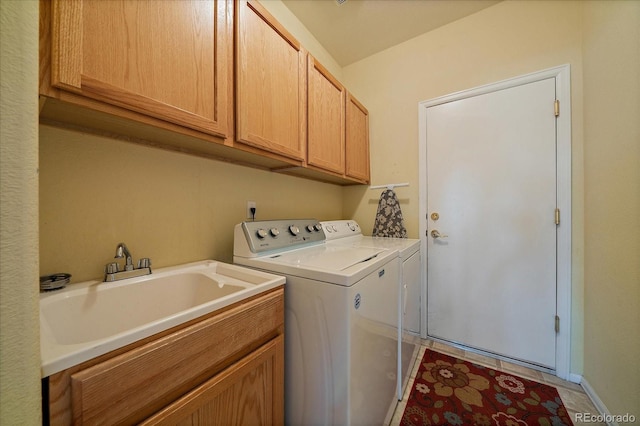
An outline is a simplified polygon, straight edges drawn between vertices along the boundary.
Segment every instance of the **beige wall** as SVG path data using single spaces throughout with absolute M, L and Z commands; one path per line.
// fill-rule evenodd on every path
M 397 189 L 410 237 L 418 237 L 419 222 L 418 213 L 418 102 L 455 92 L 564 64 L 571 64 L 572 102 L 572 195 L 573 223 L 571 373 L 581 373 L 583 358 L 583 287 L 582 280 L 583 258 L 583 180 L 581 10 L 581 2 L 562 2 L 508 1 L 497 5 L 391 48 L 345 68 L 343 72 L 346 83 L 370 110 L 372 185 L 390 182 L 410 182 L 410 187 Z M 355 218 L 367 232 L 372 228 L 377 202 L 378 192 L 359 187 L 345 188 L 345 216 Z
M 1 44 L 0 79 L 2 88 L 0 106 L 0 329 L 0 425 L 36 425 L 41 423 L 39 333 L 38 310 L 38 190 L 37 163 L 38 138 L 37 115 L 38 111 L 37 96 L 38 72 L 37 50 L 38 46 L 38 2 L 2 1 L 0 5 L 0 36 Z
M 105 263 L 112 261 L 117 243 L 125 242 L 135 258 L 150 257 L 155 268 L 204 259 L 232 262 L 233 226 L 246 219 L 246 201 L 257 202 L 257 219 L 275 219 L 289 217 L 315 217 L 321 220 L 340 218 L 342 213 L 342 188 L 337 186 L 192 156 L 46 126 L 40 126 L 40 257 L 42 273 L 69 272 L 75 282 L 102 277 Z
M 640 297 L 640 5 L 638 1 L 587 2 L 584 8 L 584 34 L 585 216 L 585 359 L 584 376 L 612 414 L 632 413 L 640 423 Z

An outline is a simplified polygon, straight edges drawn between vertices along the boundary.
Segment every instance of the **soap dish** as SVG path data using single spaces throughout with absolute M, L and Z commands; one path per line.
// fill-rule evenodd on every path
M 61 289 L 65 287 L 70 281 L 71 275 L 67 273 L 56 273 L 56 274 L 41 276 L 40 279 L 40 291 L 49 291 Z

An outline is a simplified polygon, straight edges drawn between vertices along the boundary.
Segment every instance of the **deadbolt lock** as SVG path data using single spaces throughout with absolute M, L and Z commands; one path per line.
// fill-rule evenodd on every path
M 436 212 L 435 212 L 431 214 L 431 218 L 433 221 L 437 221 L 439 218 L 439 214 Z

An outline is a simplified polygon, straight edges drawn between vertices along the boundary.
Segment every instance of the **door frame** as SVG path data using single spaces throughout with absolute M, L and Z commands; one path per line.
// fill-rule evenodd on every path
M 571 281 L 572 277 L 571 262 L 571 104 L 570 81 L 570 64 L 560 66 L 489 84 L 424 101 L 418 103 L 419 122 L 418 136 L 419 154 L 419 231 L 422 252 L 426 254 L 421 272 L 422 287 L 421 292 L 421 338 L 427 339 L 427 314 L 426 310 L 427 294 L 427 282 L 426 269 L 428 253 L 427 248 L 427 171 L 426 163 L 427 145 L 427 108 L 446 103 L 514 87 L 555 77 L 556 97 L 560 104 L 560 113 L 556 120 L 556 140 L 557 206 L 560 210 L 560 223 L 557 228 L 557 288 L 556 311 L 560 319 L 560 327 L 556 337 L 556 376 L 566 380 L 570 379 L 571 343 Z

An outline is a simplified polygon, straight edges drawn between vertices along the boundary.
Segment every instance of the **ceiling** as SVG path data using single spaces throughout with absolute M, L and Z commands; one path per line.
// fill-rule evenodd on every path
M 281 0 L 306 27 L 342 67 L 412 38 L 496 4 L 500 0 L 347 0 L 340 4 L 335 0 Z

